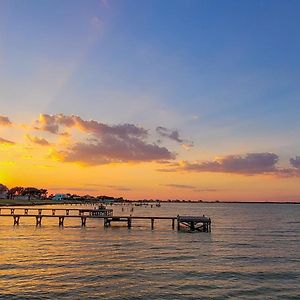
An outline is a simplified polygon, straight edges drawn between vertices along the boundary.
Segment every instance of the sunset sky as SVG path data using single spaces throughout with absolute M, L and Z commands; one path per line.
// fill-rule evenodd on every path
M 67 192 L 82 194 L 122 196 L 129 199 L 168 199 L 266 201 L 300 201 L 300 58 L 300 1 L 272 1 L 132 0 L 65 0 L 25 1 L 1 0 L 0 8 L 0 182 L 10 187 L 18 185 L 46 188 L 52 193 Z

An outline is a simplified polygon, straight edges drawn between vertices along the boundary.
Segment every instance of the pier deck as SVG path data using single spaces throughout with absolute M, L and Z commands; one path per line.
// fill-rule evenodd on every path
M 20 224 L 20 218 L 27 217 L 36 218 L 36 226 L 41 226 L 43 218 L 58 218 L 58 226 L 64 226 L 64 222 L 65 218 L 79 218 L 81 221 L 81 226 L 86 226 L 87 219 L 103 219 L 104 223 L 104 227 L 110 227 L 112 223 L 119 222 L 127 224 L 127 228 L 131 228 L 134 220 L 149 220 L 151 225 L 151 229 L 154 229 L 155 221 L 162 220 L 170 220 L 171 222 L 172 229 L 175 229 L 175 221 L 177 221 L 177 229 L 179 230 L 184 227 L 191 231 L 211 232 L 211 219 L 205 216 L 179 216 L 174 217 L 166 216 L 121 216 L 123 215 L 115 216 L 112 214 L 113 210 L 109 209 L 98 210 L 92 209 L 80 209 L 58 208 L 53 209 L 49 208 L 21 207 L 0 207 L 0 217 L 12 217 L 15 226 Z

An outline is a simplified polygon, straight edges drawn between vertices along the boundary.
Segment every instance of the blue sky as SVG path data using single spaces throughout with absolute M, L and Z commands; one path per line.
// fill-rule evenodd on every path
M 300 153 L 299 127 L 300 97 L 300 35 L 300 1 L 209 1 L 193 0 L 147 1 L 141 0 L 53 1 L 1 1 L 0 3 L 0 96 L 1 114 L 19 122 L 28 122 L 42 113 L 53 114 L 78 115 L 84 119 L 92 119 L 109 124 L 132 123 L 153 130 L 159 126 L 178 130 L 183 138 L 194 142 L 195 146 L 188 153 L 188 159 L 211 159 L 215 156 L 256 152 L 275 152 L 285 162 Z M 177 148 L 180 158 L 185 159 L 186 151 Z

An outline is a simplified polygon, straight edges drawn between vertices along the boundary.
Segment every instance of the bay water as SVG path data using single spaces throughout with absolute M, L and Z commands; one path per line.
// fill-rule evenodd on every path
M 134 220 L 130 230 L 123 224 L 104 228 L 102 219 L 88 219 L 86 228 L 81 226 L 79 217 L 66 219 L 64 227 L 59 227 L 57 218 L 44 218 L 41 227 L 36 227 L 34 218 L 20 218 L 20 226 L 13 226 L 13 217 L 0 217 L 0 299 L 300 299 L 300 205 L 290 204 L 197 203 L 162 203 L 161 207 L 151 206 L 112 205 L 115 215 L 151 216 L 206 215 L 212 218 L 212 233 L 180 231 L 173 230 L 170 220 L 156 221 L 152 231 L 150 221 Z M 64 205 L 56 207 L 68 208 Z

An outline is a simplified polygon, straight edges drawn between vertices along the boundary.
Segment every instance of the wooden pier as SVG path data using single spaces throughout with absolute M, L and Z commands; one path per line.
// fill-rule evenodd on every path
M 161 216 L 113 216 L 113 209 L 83 209 L 57 208 L 53 209 L 47 208 L 36 208 L 32 207 L 28 208 L 20 207 L 0 207 L 0 217 L 12 217 L 14 226 L 20 225 L 20 218 L 27 217 L 35 218 L 37 227 L 42 225 L 42 219 L 47 218 L 58 218 L 58 226 L 64 226 L 64 222 L 66 218 L 76 218 L 81 220 L 81 226 L 86 226 L 87 219 L 103 219 L 105 228 L 110 227 L 112 223 L 125 223 L 130 230 L 135 220 L 149 220 L 151 229 L 154 230 L 155 222 L 163 220 L 169 220 L 171 224 L 172 229 L 175 229 L 175 222 L 177 222 L 177 230 L 184 228 L 190 231 L 211 232 L 211 219 L 205 216 L 175 216 L 177 217 Z

